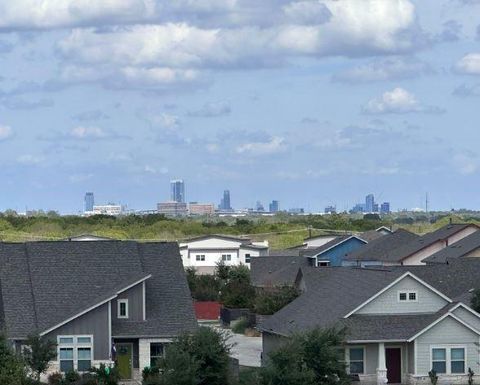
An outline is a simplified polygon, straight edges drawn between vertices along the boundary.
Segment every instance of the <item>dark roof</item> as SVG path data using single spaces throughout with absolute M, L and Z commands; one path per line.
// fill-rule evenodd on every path
M 361 238 L 353 235 L 345 235 L 337 237 L 336 238 L 328 242 L 321 246 L 313 248 L 308 248 L 304 250 L 306 251 L 301 252 L 301 255 L 309 257 L 314 257 L 325 252 L 326 251 L 346 241 L 350 238 L 354 237 L 358 239 L 362 240 Z M 365 242 L 366 244 L 366 241 L 362 241 Z
M 449 224 L 437 230 L 414 239 L 400 247 L 392 249 L 385 256 L 384 262 L 385 261 L 396 263 L 400 262 L 406 258 L 431 245 L 440 241 L 444 241 L 453 235 L 463 230 L 468 227 L 473 226 L 478 227 L 473 224 Z
M 194 312 L 177 244 L 164 242 L 152 243 L 139 243 L 130 241 L 74 242 L 64 241 L 52 242 L 0 243 L 0 283 L 4 325 L 9 337 L 22 338 L 35 331 L 43 332 L 113 296 L 122 289 L 151 275 L 146 281 L 147 303 L 147 320 L 141 328 L 133 324 L 130 332 L 136 336 L 148 324 L 154 324 L 150 330 L 155 336 L 175 335 L 183 329 L 195 327 Z
M 301 253 L 302 249 L 298 247 L 294 248 L 292 248 L 280 250 L 270 250 L 269 252 L 269 256 L 277 256 L 275 257 L 282 256 L 292 256 L 290 257 L 296 256 L 296 257 L 300 256 L 300 251 Z
M 344 260 L 349 261 L 390 261 L 389 254 L 392 250 L 401 247 L 407 243 L 419 237 L 415 234 L 403 229 L 399 229 L 394 232 L 380 237 L 371 241 L 367 244 L 349 253 L 345 256 Z
M 370 230 L 358 234 L 358 237 L 368 242 L 370 242 L 379 238 L 380 238 L 387 234 L 385 234 L 379 231 L 375 230 Z
M 453 244 L 448 246 L 434 254 L 423 260 L 422 262 L 427 263 L 447 263 L 448 260 L 459 258 L 464 256 L 480 248 L 480 231 L 476 231 L 470 235 L 458 241 Z
M 300 268 L 305 266 L 309 266 L 310 262 L 309 258 L 294 256 L 264 256 L 251 258 L 251 270 L 250 270 L 252 285 L 258 287 L 263 287 L 287 285 L 293 285 L 295 281 Z
M 356 314 L 349 322 L 342 318 L 405 273 L 410 272 L 454 301 L 464 301 L 474 288 L 480 288 L 480 260 L 465 258 L 446 265 L 394 266 L 386 268 L 352 268 L 346 267 L 302 268 L 303 278 L 305 282 L 306 290 L 303 294 L 263 323 L 258 328 L 263 331 L 283 335 L 289 335 L 295 332 L 318 327 L 329 327 L 347 322 L 348 327 L 357 318 Z M 408 323 L 408 318 L 395 315 L 387 316 L 383 319 L 373 315 L 359 318 L 359 324 L 353 328 L 352 334 L 349 338 L 361 340 L 370 339 L 374 333 L 376 339 L 389 334 L 399 336 L 401 326 Z M 412 328 L 419 328 L 430 320 L 421 315 L 417 314 L 418 318 L 412 319 Z M 393 323 L 385 322 L 391 318 Z M 383 328 L 377 325 L 385 323 Z M 444 313 L 436 313 L 436 317 Z M 378 326 L 378 334 L 374 332 Z

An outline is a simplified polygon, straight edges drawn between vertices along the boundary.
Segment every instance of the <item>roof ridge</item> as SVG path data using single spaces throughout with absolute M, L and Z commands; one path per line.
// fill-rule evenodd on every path
M 31 274 L 30 261 L 30 256 L 28 250 L 28 244 L 26 241 L 24 244 L 24 248 L 26 260 L 28 276 L 28 279 L 31 293 L 33 304 L 33 308 L 35 327 L 38 331 L 38 319 L 36 305 L 36 300 L 33 288 L 33 283 Z

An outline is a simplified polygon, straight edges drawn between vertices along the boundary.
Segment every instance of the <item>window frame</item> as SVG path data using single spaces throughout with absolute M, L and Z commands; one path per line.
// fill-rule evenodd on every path
M 317 267 L 330 267 L 331 265 L 331 261 L 329 260 L 318 260 L 317 258 Z
M 206 259 L 205 254 L 197 254 L 195 255 L 196 257 L 196 261 L 199 262 L 205 262 Z
M 433 368 L 433 349 L 445 349 L 446 354 L 445 357 L 446 373 L 438 373 L 441 375 L 467 375 L 468 350 L 466 345 L 450 344 L 445 344 L 443 345 L 430 345 L 430 367 Z M 452 361 L 451 356 L 451 349 L 463 349 L 464 353 L 464 360 L 454 360 Z M 452 372 L 452 362 L 457 362 L 461 362 L 463 361 L 464 365 L 464 372 Z
M 232 260 L 232 254 L 222 254 L 221 259 L 224 262 L 231 262 Z
M 364 375 L 366 370 L 366 350 L 365 346 L 361 345 L 363 346 L 348 346 L 345 351 L 349 353 L 348 354 L 346 358 L 347 367 L 347 371 L 349 374 L 353 374 Z M 353 362 L 361 362 L 363 363 L 362 368 L 362 372 L 360 373 L 351 373 L 351 362 L 352 364 L 351 355 L 351 351 L 352 349 L 356 349 L 360 350 L 361 349 L 363 353 L 362 361 L 358 360 L 353 360 Z
M 117 299 L 117 318 L 120 319 L 129 319 L 129 302 L 127 298 Z M 127 314 L 123 315 L 121 313 L 121 304 L 125 304 L 125 313 Z
M 160 359 L 161 358 L 165 357 L 165 343 L 163 342 L 150 342 L 149 346 L 150 362 L 150 367 L 154 367 L 152 365 L 152 358 Z M 162 355 L 160 356 L 152 356 L 151 353 L 151 349 L 153 344 L 157 344 L 162 345 Z
M 416 290 L 405 289 L 403 290 L 398 290 L 397 293 L 397 302 L 400 303 L 414 303 L 418 302 L 418 291 Z M 410 294 L 415 294 L 415 298 L 414 300 L 410 299 Z M 404 300 L 401 299 L 401 295 L 404 294 L 406 295 L 406 299 Z
M 251 258 L 252 258 L 250 253 L 246 253 L 245 256 L 245 262 L 246 264 L 249 263 L 247 264 L 251 263 Z
M 66 373 L 61 371 L 61 361 L 73 361 L 73 370 L 79 371 L 81 373 L 89 372 L 87 371 L 93 366 L 94 358 L 94 335 L 57 335 L 57 361 L 59 368 L 59 372 Z M 89 361 L 84 359 L 79 359 L 78 349 L 90 349 L 90 364 L 87 370 L 79 370 L 78 361 Z M 72 349 L 72 360 L 64 360 L 60 359 L 60 351 L 63 349 Z M 60 339 L 72 338 L 74 342 L 70 343 L 60 343 Z M 89 338 L 91 342 L 79 342 L 79 338 Z

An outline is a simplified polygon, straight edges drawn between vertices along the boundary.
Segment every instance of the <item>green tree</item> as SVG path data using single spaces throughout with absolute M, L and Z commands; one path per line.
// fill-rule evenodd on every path
M 176 339 L 172 344 L 167 347 L 165 357 L 159 362 L 160 372 L 158 375 L 149 377 L 144 380 L 144 385 L 229 385 L 229 354 L 231 346 L 228 343 L 225 335 L 210 328 L 200 327 L 195 333 L 181 336 Z
M 33 373 L 37 382 L 40 382 L 40 376 L 48 370 L 50 363 L 56 356 L 56 343 L 50 340 L 40 337 L 38 334 L 29 336 L 26 342 L 27 347 L 24 348 L 23 355 L 27 365 Z
M 476 312 L 480 312 L 480 289 L 475 289 L 472 296 L 471 301 L 471 305 L 472 309 L 476 311 Z
M 299 291 L 295 288 L 291 286 L 286 285 L 277 289 L 271 290 L 266 290 L 256 295 L 255 302 L 255 312 L 258 314 L 267 315 L 271 315 L 275 313 L 294 300 L 299 295 Z
M 16 356 L 12 350 L 8 345 L 6 340 L 4 336 L 0 335 L 0 385 L 22 385 L 26 377 L 25 369 L 24 364 L 20 358 Z
M 315 329 L 306 333 L 293 336 L 286 344 L 270 354 L 268 359 L 267 364 L 261 373 L 261 381 L 262 385 L 335 385 L 347 384 L 349 380 L 346 370 L 345 364 L 340 360 L 339 349 L 343 346 L 345 337 L 345 330 L 329 329 Z

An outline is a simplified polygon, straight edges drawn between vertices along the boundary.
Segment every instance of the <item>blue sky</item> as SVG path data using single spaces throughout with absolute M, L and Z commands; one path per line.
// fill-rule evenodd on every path
M 81 210 L 85 191 L 94 191 L 97 203 L 119 202 L 133 209 L 152 209 L 158 201 L 169 199 L 169 179 L 185 179 L 187 200 L 218 203 L 224 189 L 230 188 L 234 207 L 253 207 L 256 201 L 280 200 L 282 208 L 303 207 L 314 212 L 332 203 L 342 210 L 362 199 L 372 191 L 379 201 L 390 200 L 395 209 L 420 207 L 428 190 L 433 209 L 467 208 L 480 209 L 479 179 L 480 49 L 480 0 L 275 0 L 107 0 L 6 0 L 0 3 L 0 210 L 33 208 L 54 209 L 67 213 Z

